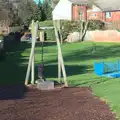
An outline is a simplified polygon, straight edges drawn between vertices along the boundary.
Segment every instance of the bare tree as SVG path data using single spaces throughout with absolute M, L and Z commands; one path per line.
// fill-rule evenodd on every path
M 80 31 L 79 38 L 80 36 L 80 41 L 84 41 L 84 38 L 88 29 L 89 21 L 85 19 L 84 14 L 84 12 L 82 8 L 80 7 L 78 11 L 79 17 L 80 26 L 79 31 Z M 94 4 L 95 0 L 88 0 L 87 6 L 90 8 L 92 8 L 93 4 Z
M 18 1 L 15 0 L 0 0 L 0 11 L 1 11 L 1 23 L 3 23 L 7 25 L 11 24 L 12 21 L 13 21 L 13 16 L 14 16 L 14 14 L 16 11 L 15 11 L 15 6 L 13 5 L 18 2 Z M 2 22 L 3 20 L 4 22 Z M 8 24 L 8 23 L 10 23 Z M 6 22 L 5 21 L 6 21 Z M 8 22 L 9 21 L 9 22 Z

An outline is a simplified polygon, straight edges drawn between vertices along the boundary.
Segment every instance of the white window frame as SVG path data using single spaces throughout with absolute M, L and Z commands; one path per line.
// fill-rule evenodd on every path
M 105 17 L 107 18 L 111 18 L 112 17 L 112 13 L 110 12 L 105 12 Z
M 97 16 L 96 13 L 93 13 L 92 16 L 95 17 Z

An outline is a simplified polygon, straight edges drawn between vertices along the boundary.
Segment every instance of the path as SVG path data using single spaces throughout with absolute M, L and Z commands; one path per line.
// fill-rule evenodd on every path
M 91 92 L 88 88 L 63 88 L 65 89 L 60 89 L 53 91 L 41 91 L 34 89 L 29 89 L 26 93 L 24 97 L 24 99 L 12 100 L 1 100 L 0 103 L 0 119 L 3 120 L 8 120 L 6 119 L 13 120 L 115 120 L 114 116 L 107 105 L 103 102 L 101 102 L 98 98 L 93 96 Z

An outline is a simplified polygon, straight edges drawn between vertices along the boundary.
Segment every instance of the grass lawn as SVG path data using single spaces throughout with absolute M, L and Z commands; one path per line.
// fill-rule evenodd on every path
M 117 116 L 120 116 L 120 80 L 118 79 L 108 79 L 104 78 L 103 82 L 99 77 L 94 74 L 93 69 L 93 63 L 97 61 L 112 61 L 119 60 L 120 58 L 120 44 L 116 43 L 96 43 L 96 49 L 94 52 L 94 46 L 92 42 L 81 42 L 83 43 L 78 43 L 66 44 L 62 45 L 63 54 L 65 63 L 65 66 L 67 71 L 68 81 L 71 86 L 88 86 L 92 85 L 92 88 L 95 95 L 99 96 L 103 99 L 107 99 L 106 100 L 110 105 L 113 111 L 117 113 Z M 8 53 L 5 61 L 4 62 L 0 62 L 0 84 L 16 83 L 20 82 L 24 82 L 28 59 L 31 45 L 28 43 L 21 43 L 21 45 L 16 47 Z M 51 43 L 52 44 L 45 44 L 44 50 L 44 54 L 45 74 L 47 79 L 50 80 L 57 80 L 57 51 L 56 42 L 55 44 Z M 38 45 L 37 43 L 35 52 L 36 54 L 35 58 L 36 60 L 36 80 L 37 78 L 37 66 L 41 61 L 41 48 L 39 43 Z M 92 84 L 96 82 L 98 82 L 96 84 Z

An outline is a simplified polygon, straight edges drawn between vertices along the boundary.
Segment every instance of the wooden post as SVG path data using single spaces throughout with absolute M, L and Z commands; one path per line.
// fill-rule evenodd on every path
M 61 68 L 60 57 L 60 53 L 58 49 L 58 80 L 60 84 L 61 80 Z
M 34 57 L 34 52 L 33 50 L 33 55 L 31 67 L 31 84 L 34 84 L 34 68 L 35 70 L 34 63 L 34 59 L 35 55 Z M 34 20 L 32 20 L 31 31 L 32 37 L 32 41 L 31 42 L 32 46 L 30 47 L 33 47 L 33 44 L 34 40 L 33 42 L 35 35 L 34 37 L 35 33 L 35 25 Z
M 57 22 L 57 26 L 59 31 L 60 39 L 61 45 L 63 42 L 63 40 L 61 32 L 61 21 L 59 19 Z
M 62 76 L 61 72 L 61 68 L 60 57 L 60 53 L 58 48 L 58 80 L 60 84 L 61 80 L 61 74 Z M 60 33 L 60 22 L 59 20 L 55 22 L 58 23 L 54 25 L 58 25 L 56 26 L 58 31 L 56 31 Z M 59 33 L 59 38 L 60 36 L 59 41 L 61 40 L 61 37 Z
M 54 25 L 55 33 L 57 44 L 58 49 L 59 53 L 58 51 L 59 55 L 57 55 L 61 57 L 59 57 L 60 61 L 58 61 L 58 64 L 60 64 L 62 68 L 62 71 L 64 79 L 65 86 L 68 87 L 67 78 L 64 64 L 62 53 L 60 43 L 59 35 L 58 34 L 58 30 L 56 26 L 56 22 L 54 21 L 53 20 Z M 58 67 L 59 67 L 59 66 L 58 65 Z
M 28 83 L 30 72 L 30 68 L 32 63 L 32 59 L 34 54 L 34 50 L 35 46 L 37 33 L 38 27 L 38 22 L 35 23 L 34 31 L 35 31 L 33 39 L 33 45 L 32 46 L 30 55 L 29 60 L 27 71 L 25 81 L 25 85 L 29 84 Z
M 44 31 L 42 29 L 40 32 L 40 42 L 44 42 L 45 41 L 44 38 Z
M 61 44 L 63 43 L 62 31 L 62 21 L 60 21 L 60 32 Z

